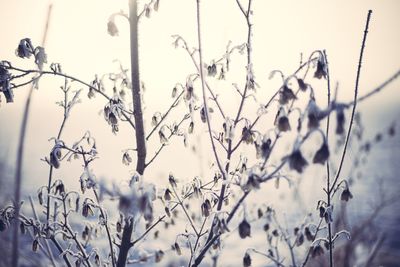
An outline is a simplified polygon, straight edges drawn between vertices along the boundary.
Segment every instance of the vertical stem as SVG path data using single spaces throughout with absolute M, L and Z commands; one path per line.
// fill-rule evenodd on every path
M 327 68 L 327 97 L 328 107 L 329 109 L 331 98 L 330 77 L 328 60 L 327 57 L 325 49 L 323 52 Z M 330 267 L 333 267 L 333 260 L 332 239 L 332 226 L 331 222 L 328 222 L 328 235 L 329 245 L 328 243 L 329 249 L 329 259 Z M 329 191 L 330 185 L 330 171 L 329 158 L 326 162 L 327 185 L 326 189 L 327 195 L 327 205 L 330 206 L 331 204 L 331 195 Z M 327 118 L 326 133 L 326 142 L 328 143 L 329 132 L 330 120 L 330 113 L 329 113 Z
M 33 82 L 29 91 L 25 106 L 20 132 L 18 149 L 17 153 L 17 157 L 15 179 L 14 199 L 15 203 L 15 213 L 13 233 L 12 244 L 12 267 L 18 267 L 19 251 L 19 224 L 20 204 L 21 194 L 22 174 L 22 170 L 24 150 L 25 138 L 26 130 L 28 122 L 30 106 L 31 101 L 34 87 L 34 83 Z M 44 46 L 46 41 L 52 6 L 50 4 L 48 11 L 46 23 L 44 32 L 42 40 L 42 46 Z
M 137 4 L 137 0 L 130 0 L 129 4 L 130 8 L 130 15 L 129 19 L 130 23 L 131 63 L 132 94 L 133 99 L 134 117 L 136 129 L 137 162 L 136 169 L 137 172 L 142 175 L 144 172 L 145 166 L 146 152 L 146 148 L 143 117 L 141 98 L 141 91 L 139 74 L 138 43 L 138 27 Z
M 134 115 L 136 134 L 137 161 L 136 170 L 142 176 L 146 167 L 145 161 L 146 159 L 146 144 L 143 118 L 140 80 L 139 75 L 139 62 L 138 58 L 139 54 L 138 49 L 138 27 L 137 4 L 137 0 L 129 0 L 129 19 L 130 25 L 131 69 L 132 91 Z M 133 222 L 131 218 L 127 218 L 125 223 L 117 263 L 117 267 L 125 267 L 129 249 L 132 247 L 131 237 L 133 230 Z
M 346 138 L 346 140 L 344 145 L 339 167 L 331 187 L 332 188 L 328 188 L 330 194 L 334 189 L 339 178 L 342 168 L 347 149 L 347 146 L 350 138 L 352 125 L 353 123 L 356 108 L 357 102 L 358 91 L 359 81 L 361 73 L 361 68 L 364 51 L 367 36 L 369 27 L 370 17 L 371 19 L 372 10 L 369 10 L 368 13 L 363 38 L 360 52 L 358 65 L 355 85 L 354 96 L 353 105 L 349 127 Z

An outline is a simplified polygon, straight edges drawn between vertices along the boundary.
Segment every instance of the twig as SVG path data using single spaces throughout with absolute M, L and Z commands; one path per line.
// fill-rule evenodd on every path
M 331 188 L 327 188 L 328 192 L 332 192 L 339 178 L 340 174 L 344 161 L 347 149 L 347 146 L 350 138 L 352 125 L 353 123 L 357 101 L 358 90 L 360 74 L 361 70 L 361 65 L 364 52 L 365 45 L 368 31 L 370 19 L 371 18 L 372 10 L 368 11 L 367 19 L 365 27 L 363 39 L 361 47 L 358 66 L 355 86 L 353 106 L 350 122 L 346 139 L 343 149 L 342 155 L 337 173 L 333 182 Z

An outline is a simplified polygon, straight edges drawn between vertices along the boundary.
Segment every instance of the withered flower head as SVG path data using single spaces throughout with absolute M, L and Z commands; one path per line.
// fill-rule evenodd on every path
M 312 247 L 311 250 L 311 254 L 312 258 L 314 258 L 324 254 L 324 250 L 321 245 L 318 244 L 318 245 Z
M 308 127 L 310 129 L 314 129 L 319 127 L 319 122 L 329 114 L 329 111 L 325 110 L 321 110 L 317 105 L 314 99 L 311 99 L 307 107 Z
M 60 166 L 60 160 L 62 155 L 61 153 L 61 149 L 57 144 L 52 150 L 50 153 L 50 163 L 53 167 L 58 169 Z
M 32 244 L 32 251 L 37 252 L 38 251 L 39 243 L 37 239 L 34 239 L 33 243 Z
M 315 70 L 314 76 L 315 78 L 320 79 L 323 77 L 326 79 L 327 75 L 327 67 L 324 58 L 321 56 L 318 60 L 317 65 L 316 72 Z
M 290 131 L 291 129 L 291 128 L 288 117 L 286 116 L 282 116 L 278 118 L 278 129 L 282 132 Z
M 30 39 L 28 38 L 26 38 L 21 40 L 17 48 L 16 53 L 17 56 L 23 58 L 30 58 L 34 51 L 34 49 Z
M 245 239 L 246 237 L 250 237 L 251 233 L 251 226 L 247 221 L 245 218 L 239 225 L 239 234 L 242 239 Z
M 119 31 L 113 19 L 110 19 L 107 24 L 107 30 L 110 35 L 114 37 L 114 36 L 118 36 L 119 35 Z
M 6 99 L 6 103 L 13 102 L 13 95 L 14 97 L 12 90 L 11 91 L 10 80 L 11 76 L 9 72 L 5 67 L 1 61 L 0 64 L 0 91 L 2 91 Z
M 217 71 L 216 64 L 214 63 L 210 64 L 212 65 L 207 66 L 207 71 L 209 76 L 215 77 L 216 73 L 217 75 Z
M 290 155 L 288 159 L 289 161 L 289 165 L 290 169 L 294 169 L 295 170 L 299 173 L 302 173 L 304 168 L 308 165 L 308 163 L 300 151 L 300 150 L 297 149 Z
M 210 201 L 207 199 L 202 203 L 201 208 L 202 214 L 204 217 L 208 217 L 210 214 L 210 212 L 212 208 Z
M 35 62 L 38 66 L 41 71 L 43 68 L 43 64 L 46 63 L 47 63 L 47 54 L 45 53 L 45 49 L 42 47 L 39 46 L 35 48 L 34 53 L 35 58 Z
M 319 208 L 319 214 L 320 218 L 323 218 L 325 214 L 325 207 L 321 206 Z
M 143 215 L 144 219 L 148 222 L 154 221 L 153 220 L 153 207 L 151 199 L 149 195 L 147 194 L 142 194 L 144 195 L 140 196 L 138 206 L 139 204 L 139 208 Z
M 299 89 L 303 91 L 303 92 L 307 90 L 308 86 L 309 85 L 305 83 L 303 79 L 298 78 L 297 80 L 299 87 Z
M 296 244 L 297 246 L 301 246 L 304 242 L 304 235 L 303 233 L 299 233 L 298 237 L 297 235 Z
M 249 127 L 245 126 L 244 128 L 243 126 L 242 133 L 242 140 L 247 144 L 252 144 L 254 141 L 255 136 L 254 133 Z
M 313 159 L 313 163 L 325 164 L 325 163 L 329 157 L 330 154 L 328 146 L 326 142 L 325 141 L 316 153 Z
M 122 159 L 122 163 L 125 165 L 129 165 L 132 161 L 132 159 L 128 152 L 126 151 L 123 155 Z
M 260 188 L 260 180 L 259 176 L 252 173 L 248 176 L 248 179 L 245 187 L 246 187 L 247 190 L 258 189 Z
M 284 85 L 282 89 L 280 91 L 280 95 L 279 102 L 281 105 L 285 105 L 286 104 L 291 100 L 295 100 L 297 98 L 296 96 L 290 88 L 286 85 Z
M 349 189 L 347 188 L 344 190 L 343 191 L 341 195 L 341 200 L 344 201 L 348 202 L 349 200 L 353 198 L 353 196 Z
M 250 255 L 246 252 L 243 258 L 243 266 L 246 267 L 250 267 L 252 262 Z
M 193 85 L 191 80 L 188 80 L 187 84 L 186 82 L 186 90 L 185 99 L 188 101 L 192 99 L 194 94 L 193 95 L 194 91 Z
M 155 262 L 157 263 L 161 261 L 164 255 L 164 252 L 161 250 L 159 250 L 155 252 Z
M 171 191 L 167 188 L 164 193 L 164 198 L 166 201 L 170 201 L 172 199 L 171 195 Z
M 270 158 L 269 157 L 271 150 L 271 140 L 269 137 L 267 140 L 263 140 L 261 146 L 261 154 L 264 159 Z
M 180 247 L 178 243 L 176 241 L 173 246 L 173 248 L 176 252 L 178 256 L 182 255 L 182 252 Z
M 337 122 L 336 129 L 336 134 L 340 135 L 344 133 L 344 131 L 345 117 L 344 112 L 342 108 L 336 110 L 336 118 Z
M 206 111 L 204 107 L 203 106 L 200 110 L 200 117 L 202 122 L 205 123 L 206 123 L 207 119 L 206 115 Z
M 314 238 L 309 228 L 310 227 L 305 227 L 304 232 L 305 235 L 308 241 L 313 241 Z
M 176 188 L 177 186 L 176 180 L 172 173 L 170 173 L 169 176 L 169 182 L 171 186 Z

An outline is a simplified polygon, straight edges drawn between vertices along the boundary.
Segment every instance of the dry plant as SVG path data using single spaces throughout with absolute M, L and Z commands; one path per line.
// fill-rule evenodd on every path
M 254 253 L 265 256 L 265 263 L 277 266 L 315 266 L 315 258 L 329 266 L 350 266 L 352 254 L 356 242 L 361 242 L 363 227 L 355 228 L 346 223 L 346 204 L 353 196 L 350 190 L 350 183 L 342 174 L 343 165 L 353 132 L 357 104 L 379 92 L 399 76 L 400 71 L 362 97 L 358 93 L 362 63 L 372 11 L 368 11 L 356 72 L 353 101 L 345 103 L 332 96 L 327 54 L 325 50 L 316 50 L 289 75 L 277 70 L 271 72 L 270 78 L 279 77 L 282 81 L 269 100 L 263 103 L 257 101 L 257 92 L 261 86 L 254 75 L 252 53 L 253 21 L 252 0 L 235 1 L 247 27 L 246 43 L 233 45 L 229 43 L 224 54 L 219 58 L 208 61 L 203 58 L 200 0 L 196 0 L 197 14 L 197 47 L 192 49 L 183 36 L 173 35 L 173 42 L 176 48 L 184 50 L 194 65 L 196 72 L 188 74 L 186 81 L 176 84 L 172 91 L 172 101 L 166 111 L 147 115 L 143 110 L 143 87 L 139 76 L 138 29 L 139 21 L 152 15 L 159 7 L 159 0 L 151 0 L 138 12 L 137 0 L 129 0 L 129 15 L 122 12 L 111 14 L 107 27 L 110 35 L 119 35 L 115 17 L 124 16 L 130 23 L 131 63 L 130 72 L 121 65 L 120 72 L 96 77 L 90 83 L 64 72 L 58 63 L 47 64 L 47 57 L 43 46 L 35 46 L 29 38 L 22 39 L 16 50 L 17 57 L 34 59 L 38 69 L 24 69 L 4 60 L 0 64 L 0 88 L 8 104 L 14 101 L 13 91 L 30 84 L 39 88 L 39 79 L 60 77 L 64 80 L 61 89 L 64 98 L 57 104 L 63 109 L 64 115 L 56 134 L 52 139 L 54 146 L 43 160 L 48 166 L 48 184 L 40 187 L 35 198 L 30 198 L 32 213 L 21 212 L 20 190 L 22 181 L 21 170 L 25 134 L 33 88 L 29 95 L 22 127 L 16 172 L 15 197 L 13 203 L 2 207 L 0 215 L 0 231 L 13 229 L 11 266 L 18 266 L 19 252 L 19 235 L 30 236 L 33 251 L 40 251 L 53 266 L 120 266 L 160 262 L 167 252 L 170 258 L 162 260 L 171 266 L 199 266 L 205 264 L 218 265 L 219 255 L 224 248 L 224 236 L 238 232 L 240 239 L 251 239 L 255 222 L 263 222 L 268 249 L 261 251 L 254 248 L 246 248 L 240 260 L 244 266 L 251 266 Z M 98 95 L 104 99 L 103 115 L 112 132 L 118 135 L 120 123 L 132 126 L 136 147 L 123 150 L 122 160 L 125 165 L 135 164 L 135 172 L 126 186 L 110 185 L 97 178 L 91 164 L 99 157 L 95 137 L 85 129 L 81 139 L 74 141 L 63 139 L 63 133 L 75 105 L 80 102 L 83 92 L 90 99 Z M 327 196 L 318 201 L 316 215 L 311 214 L 292 231 L 276 216 L 281 212 L 261 202 L 254 213 L 244 208 L 252 192 L 262 190 L 263 184 L 281 180 L 304 179 L 303 172 L 311 163 L 326 169 L 326 186 L 321 189 Z M 182 138 L 185 144 L 189 135 L 207 128 L 213 162 L 211 177 L 195 177 L 190 183 L 176 177 L 171 169 L 168 188 L 159 188 L 146 179 L 146 169 L 156 166 L 158 157 L 173 137 Z M 227 114 L 224 110 L 225 105 L 207 80 L 218 79 L 222 82 L 230 75 L 231 56 L 236 53 L 245 54 L 247 61 L 241 86 L 234 84 L 232 90 L 240 100 L 235 114 Z M 68 190 L 61 179 L 55 179 L 53 174 L 56 169 L 65 167 L 67 161 L 80 161 L 83 167 L 80 179 L 80 191 Z M 335 170 L 331 166 L 330 135 L 333 131 L 343 142 L 338 146 L 340 159 Z M 292 149 L 275 164 L 270 161 L 277 158 L 276 146 L 283 136 L 291 138 Z M 317 103 L 313 85 L 316 80 L 326 80 L 327 103 Z M 163 229 L 175 226 L 181 227 L 180 233 L 171 240 L 159 240 Z M 258 102 L 259 108 L 255 117 L 249 119 L 243 115 L 249 101 Z M 276 108 L 277 112 L 274 121 L 260 127 L 259 123 L 265 114 Z M 319 140 L 311 160 L 303 155 L 304 146 L 314 143 L 314 139 Z M 183 114 L 172 123 L 167 123 L 171 110 L 183 105 Z M 134 251 L 145 242 L 154 247 L 150 254 Z M 159 147 L 153 152 L 147 145 L 150 139 L 159 137 Z M 372 263 L 382 241 L 378 241 L 365 265 Z M 254 154 L 240 154 L 244 146 L 254 147 Z M 376 210 L 390 204 L 393 200 L 383 199 Z M 105 208 L 104 201 L 111 202 L 115 208 L 111 211 Z M 79 84 L 86 89 L 76 91 L 72 89 L 75 84 Z M 146 133 L 145 120 L 151 121 L 151 129 Z M 335 128 L 332 132 L 331 114 L 336 117 Z M 335 203 L 336 194 L 340 194 L 341 204 Z M 203 126 L 194 119 L 199 114 Z M 340 212 L 333 212 L 336 205 L 341 206 Z M 340 243 L 344 238 L 348 240 L 341 248 Z M 365 226 L 373 220 L 367 218 Z

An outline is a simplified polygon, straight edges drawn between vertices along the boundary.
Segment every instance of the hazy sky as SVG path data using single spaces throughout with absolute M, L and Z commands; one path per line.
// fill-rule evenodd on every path
M 364 58 L 360 83 L 360 95 L 370 91 L 394 73 L 400 68 L 400 1 L 396 0 L 346 0 L 322 1 L 254 0 L 254 14 L 253 59 L 256 78 L 261 87 L 259 101 L 263 102 L 281 85 L 279 79 L 268 80 L 269 73 L 276 68 L 290 75 L 298 67 L 301 52 L 305 61 L 313 50 L 326 49 L 328 56 L 332 83 L 339 82 L 339 100 L 349 101 L 353 96 L 354 84 L 359 53 L 367 13 L 370 8 L 373 12 Z M 128 0 L 55 0 L 51 1 L 13 0 L 0 0 L 0 60 L 8 60 L 21 67 L 34 67 L 29 60 L 16 59 L 15 50 L 20 39 L 29 37 L 35 45 L 40 45 L 49 4 L 53 3 L 53 8 L 46 49 L 49 62 L 61 62 L 65 72 L 89 82 L 97 75 L 117 70 L 113 59 L 119 59 L 126 66 L 130 66 L 128 24 L 123 18 L 116 19 L 120 32 L 119 37 L 112 37 L 107 34 L 107 20 L 112 13 L 127 9 Z M 161 0 L 159 12 L 141 20 L 139 37 L 141 79 L 145 82 L 147 90 L 145 96 L 147 123 L 155 111 L 165 111 L 171 103 L 171 91 L 176 82 L 184 83 L 186 75 L 196 72 L 190 59 L 183 49 L 173 49 L 171 35 L 179 34 L 186 39 L 191 47 L 196 46 L 196 0 Z M 134 168 L 121 165 L 121 150 L 134 145 L 132 130 L 123 125 L 117 137 L 112 134 L 109 126 L 98 113 L 106 103 L 99 96 L 89 102 L 84 91 L 82 95 L 83 103 L 72 110 L 71 117 L 67 123 L 63 138 L 70 144 L 78 139 L 89 129 L 97 139 L 100 158 L 93 163 L 96 174 L 112 179 L 128 178 Z M 46 77 L 41 80 L 41 87 L 34 94 L 26 144 L 24 186 L 47 184 L 48 166 L 39 160 L 48 154 L 53 145 L 48 139 L 56 135 L 62 118 L 62 110 L 54 104 L 63 97 L 58 87 L 63 84 L 63 80 Z M 234 45 L 246 42 L 246 26 L 235 0 L 201 0 L 204 62 L 221 57 L 230 39 Z M 202 170 L 209 170 L 211 159 L 209 140 L 192 138 L 189 143 L 197 145 L 198 156 L 183 149 L 182 139 L 174 139 L 161 155 L 155 168 L 150 168 L 146 175 L 151 177 L 153 182 L 160 177 L 164 177 L 164 183 L 170 170 L 183 179 L 190 179 L 197 175 L 203 175 Z M 358 106 L 363 111 L 367 134 L 375 134 L 378 126 L 387 126 L 399 117 L 400 80 L 397 80 L 381 93 Z M 18 132 L 28 87 L 18 89 L 15 93 L 15 104 L 6 104 L 3 96 L 0 108 L 0 156 L 7 157 L 10 164 L 14 166 Z M 213 88 L 217 88 L 227 114 L 233 114 L 239 101 L 229 83 L 209 81 Z M 68 177 L 67 184 L 76 186 L 82 170 L 80 163 L 74 162 L 55 172 L 55 178 Z M 228 77 L 229 81 L 243 85 L 245 61 L 241 56 L 234 56 L 232 64 L 236 66 Z M 324 83 L 321 88 L 315 87 L 319 104 L 326 104 Z M 160 143 L 155 134 L 155 139 L 150 142 L 148 152 L 150 158 Z M 254 119 L 257 106 L 249 102 L 249 117 Z M 182 112 L 174 112 L 170 121 L 179 120 Z M 82 89 L 81 85 L 73 84 L 73 89 Z M 379 163 L 387 172 L 391 168 Z M 306 197 L 316 197 L 308 192 Z M 141 0 L 141 6 L 149 1 Z M 389 161 L 384 163 L 391 166 Z
M 274 1 L 254 0 L 254 51 L 253 56 L 256 79 L 261 86 L 261 99 L 272 93 L 279 84 L 279 79 L 267 80 L 269 72 L 274 69 L 282 69 L 287 75 L 298 67 L 301 52 L 306 59 L 314 49 L 327 49 L 333 83 L 340 82 L 339 98 L 345 100 L 352 99 L 359 50 L 368 9 L 374 10 L 364 58 L 360 87 L 360 94 L 368 92 L 400 68 L 400 30 L 400 1 Z M 109 15 L 122 9 L 127 10 L 127 0 L 109 1 L 90 0 L 46 1 L 14 0 L 0 0 L 1 41 L 0 58 L 9 60 L 20 66 L 31 66 L 27 60 L 16 59 L 14 52 L 19 40 L 28 36 L 37 46 L 41 39 L 49 3 L 54 3 L 46 50 L 49 62 L 60 62 L 68 74 L 90 81 L 96 73 L 101 74 L 115 70 L 116 65 L 111 62 L 118 57 L 125 66 L 129 65 L 129 40 L 127 22 L 122 18 L 116 19 L 120 32 L 119 37 L 112 37 L 107 34 L 106 26 Z M 182 49 L 173 49 L 171 34 L 181 34 L 193 48 L 196 44 L 195 0 L 161 0 L 159 12 L 152 14 L 150 19 L 142 18 L 140 25 L 140 59 L 141 77 L 147 88 L 145 99 L 148 118 L 156 111 L 163 111 L 169 106 L 171 89 L 177 81 L 183 83 L 187 75 L 194 72 L 192 61 Z M 44 156 L 51 147 L 47 139 L 55 135 L 62 116 L 61 110 L 53 104 L 63 96 L 58 88 L 64 81 L 48 78 L 42 80 L 40 90 L 35 93 L 29 127 L 27 158 L 36 163 L 31 166 L 39 173 L 45 174 L 46 168 L 38 159 Z M 234 0 L 202 0 L 201 4 L 202 10 L 202 28 L 205 62 L 222 55 L 229 40 L 236 44 L 242 44 L 246 39 L 246 29 L 243 18 Z M 104 100 L 89 101 L 84 97 L 85 104 L 79 106 L 73 111 L 64 136 L 71 141 L 78 139 L 89 127 L 97 137 L 104 137 L 109 155 L 101 155 L 104 161 L 120 161 L 113 153 L 119 153 L 126 145 L 126 140 L 131 140 L 132 132 L 126 128 L 121 129 L 120 138 L 113 136 L 105 122 L 97 114 L 104 104 Z M 1 143 L 5 144 L 10 153 L 14 153 L 26 90 L 19 88 L 14 105 L 7 105 L 3 102 L 0 109 Z M 382 93 L 359 106 L 366 112 L 367 121 L 388 120 L 387 124 L 399 114 L 392 112 L 399 102 L 399 90 L 400 81 L 396 81 Z M 238 99 L 232 99 L 231 86 L 214 83 L 216 87 L 223 88 L 221 95 L 228 112 L 235 110 Z M 231 78 L 233 82 L 243 83 L 245 61 L 237 55 L 234 59 L 237 66 Z M 176 153 L 176 163 L 172 163 L 169 157 L 161 157 L 161 161 L 179 168 L 180 153 Z M 128 168 L 123 172 L 100 168 L 107 175 L 126 175 Z M 209 153 L 208 142 L 204 150 Z M 321 104 L 327 101 L 320 97 Z M 141 5 L 149 1 L 140 1 Z M 76 89 L 83 88 L 76 84 Z M 150 156 L 155 151 L 149 150 Z M 198 172 L 193 168 L 193 175 Z M 323 90 L 319 95 L 325 95 Z

